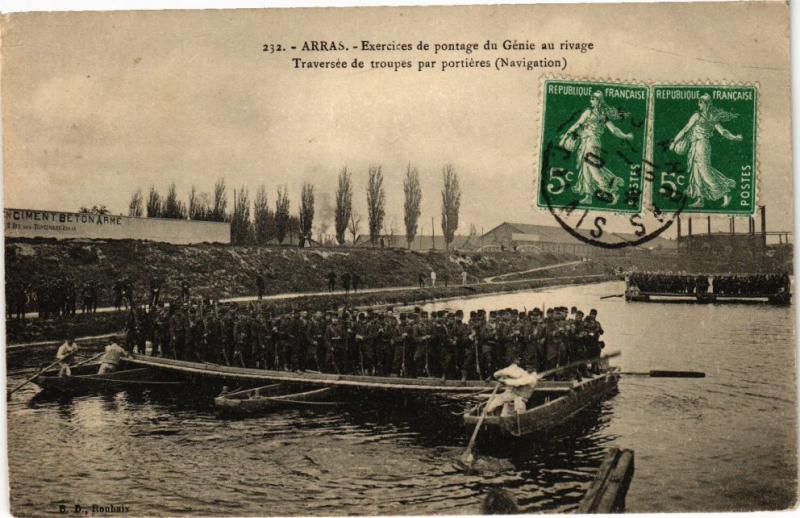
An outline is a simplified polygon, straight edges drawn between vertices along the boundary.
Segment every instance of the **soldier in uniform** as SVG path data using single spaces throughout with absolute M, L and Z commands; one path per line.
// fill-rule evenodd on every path
M 602 327 L 596 319 L 597 313 L 597 309 L 591 309 L 589 314 L 585 319 L 583 323 L 583 331 L 585 335 L 585 342 L 586 355 L 588 359 L 593 359 L 598 358 L 601 354 L 603 345 L 599 338 L 604 332 Z M 599 373 L 600 369 L 599 363 L 593 362 L 591 366 L 592 372 Z
M 262 300 L 264 292 L 265 287 L 265 283 L 264 278 L 261 271 L 256 271 L 256 279 L 257 297 L 259 301 Z
M 341 373 L 338 360 L 339 344 L 341 340 L 339 333 L 340 325 L 339 327 L 338 319 L 334 316 L 329 316 L 327 319 L 324 336 L 324 340 L 326 353 L 326 371 L 331 372 Z

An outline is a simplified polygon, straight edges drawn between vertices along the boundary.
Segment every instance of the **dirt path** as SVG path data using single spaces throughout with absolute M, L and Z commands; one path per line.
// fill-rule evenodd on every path
M 565 267 L 584 263 L 584 260 L 577 260 L 534 268 L 527 270 L 508 273 L 484 278 L 483 282 L 487 283 L 508 282 L 510 281 L 499 281 L 496 279 L 500 279 L 540 271 Z

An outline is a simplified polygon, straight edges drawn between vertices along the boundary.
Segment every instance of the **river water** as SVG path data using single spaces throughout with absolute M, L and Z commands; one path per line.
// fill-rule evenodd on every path
M 132 515 L 169 515 L 180 513 L 215 515 L 451 514 L 476 513 L 489 487 L 509 489 L 526 512 L 574 511 L 609 446 L 634 449 L 636 470 L 627 500 L 628 511 L 711 511 L 788 508 L 796 499 L 796 395 L 792 308 L 751 305 L 715 305 L 626 303 L 619 298 L 600 300 L 600 296 L 623 291 L 617 282 L 489 296 L 441 303 L 431 308 L 492 309 L 563 305 L 598 309 L 608 350 L 623 352 L 614 362 L 628 372 L 661 369 L 706 371 L 705 379 L 656 379 L 623 376 L 618 393 L 545 438 L 490 452 L 511 462 L 505 471 L 465 474 L 452 460 L 462 452 L 468 437 L 448 408 L 430 400 L 407 399 L 399 395 L 360 398 L 326 410 L 283 410 L 264 417 L 236 420 L 217 419 L 206 399 L 181 396 L 118 393 L 61 399 L 42 399 L 32 385 L 15 394 L 7 410 L 12 513 L 24 516 L 58 512 L 60 506 L 125 505 Z M 17 384 L 24 376 L 10 376 L 9 385 Z

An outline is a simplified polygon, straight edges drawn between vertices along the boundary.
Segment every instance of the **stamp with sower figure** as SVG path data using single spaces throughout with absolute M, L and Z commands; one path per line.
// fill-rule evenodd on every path
M 648 102 L 649 90 L 646 85 L 593 81 L 545 80 L 543 86 L 542 128 L 537 203 L 541 207 L 595 210 L 634 213 L 640 212 L 642 207 L 642 168 L 645 163 L 648 131 Z
M 717 85 L 654 85 L 653 90 L 653 160 L 646 168 L 653 170 L 651 202 L 665 212 L 706 213 L 750 215 L 756 210 L 756 192 L 757 90 L 755 86 Z

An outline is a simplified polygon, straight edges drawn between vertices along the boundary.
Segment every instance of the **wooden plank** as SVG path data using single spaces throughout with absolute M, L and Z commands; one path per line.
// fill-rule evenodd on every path
M 633 458 L 634 456 L 632 450 L 623 450 L 617 457 L 617 461 L 615 466 L 611 471 L 609 475 L 605 490 L 601 496 L 596 509 L 594 512 L 603 514 L 623 512 L 625 508 L 625 499 L 633 474 L 634 467 Z
M 492 387 L 490 383 L 474 380 L 469 381 L 432 379 L 428 378 L 419 379 L 394 377 L 378 377 L 300 372 L 275 371 L 232 367 L 206 363 L 199 363 L 138 355 L 134 355 L 129 359 L 122 359 L 127 363 L 140 366 L 146 366 L 183 374 L 221 379 L 234 379 L 246 381 L 281 381 L 336 386 L 347 386 L 378 389 L 441 392 L 473 392 L 477 389 Z
M 593 514 L 598 513 L 603 514 L 623 512 L 625 508 L 625 498 L 634 474 L 634 451 L 626 449 L 610 448 L 591 485 L 584 496 L 579 507 L 578 512 L 582 514 Z
M 619 453 L 619 449 L 615 447 L 611 447 L 608 451 L 592 483 L 581 502 L 578 511 L 581 514 L 587 514 L 592 512 L 596 508 L 596 504 L 604 488 L 608 475 L 615 464 Z

